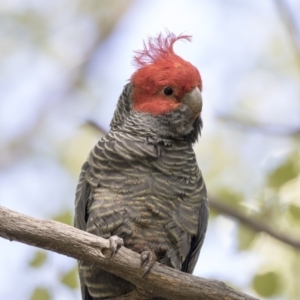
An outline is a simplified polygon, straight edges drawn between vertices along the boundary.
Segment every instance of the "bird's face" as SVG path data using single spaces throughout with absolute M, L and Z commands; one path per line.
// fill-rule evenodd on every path
M 175 54 L 172 48 L 174 42 L 178 39 L 173 36 L 173 40 L 168 41 L 164 40 L 159 41 L 164 45 L 158 44 L 154 45 L 149 42 L 149 48 L 146 48 L 142 54 L 152 58 L 152 62 L 140 64 L 142 66 L 132 75 L 131 80 L 133 87 L 132 98 L 133 106 L 133 110 L 146 113 L 153 115 L 165 115 L 175 110 L 184 105 L 188 107 L 191 111 L 188 122 L 194 122 L 200 115 L 202 108 L 202 95 L 201 97 L 202 83 L 201 78 L 198 70 L 191 64 Z

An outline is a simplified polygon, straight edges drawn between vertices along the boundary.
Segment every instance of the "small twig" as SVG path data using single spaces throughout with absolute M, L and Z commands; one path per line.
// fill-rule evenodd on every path
M 210 207 L 226 215 L 231 217 L 255 231 L 260 232 L 264 232 L 276 239 L 295 248 L 296 249 L 300 250 L 300 240 L 290 236 L 285 233 L 284 234 L 278 231 L 278 229 L 275 230 L 266 224 L 265 224 L 253 217 L 248 217 L 218 200 L 212 197 L 209 197 L 209 201 Z
M 102 135 L 103 135 L 103 136 L 107 134 L 107 131 L 97 123 L 95 121 L 91 120 L 87 120 L 84 124 L 85 125 L 87 125 L 93 128 L 97 131 Z
M 0 206 L 0 236 L 11 241 L 17 241 L 69 256 L 79 260 L 82 260 L 98 266 L 102 269 L 125 279 L 133 283 L 137 288 L 139 294 L 146 294 L 149 298 L 156 297 L 178 300 L 182 299 L 199 300 L 255 300 L 256 298 L 237 291 L 218 281 L 201 278 L 172 269 L 162 264 L 156 263 L 144 279 L 142 273 L 140 254 L 132 251 L 122 246 L 113 258 L 103 257 L 102 250 L 109 247 L 109 241 L 61 223 L 53 221 L 36 219 L 13 211 Z

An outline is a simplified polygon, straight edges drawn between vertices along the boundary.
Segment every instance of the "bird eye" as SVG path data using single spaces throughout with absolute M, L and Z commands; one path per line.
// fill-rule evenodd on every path
M 173 94 L 173 89 L 170 87 L 165 87 L 163 91 L 163 93 L 167 96 L 169 96 Z

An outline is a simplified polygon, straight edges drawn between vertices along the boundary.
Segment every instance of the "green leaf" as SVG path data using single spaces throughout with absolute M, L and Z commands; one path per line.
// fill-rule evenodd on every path
M 244 250 L 248 250 L 253 242 L 256 236 L 257 236 L 257 232 L 256 232 L 245 226 L 241 225 L 239 225 L 238 228 L 237 236 L 238 240 L 238 249 L 242 251 Z
M 76 265 L 75 267 L 68 272 L 63 275 L 60 280 L 61 282 L 62 283 L 72 289 L 74 289 L 78 288 L 78 269 Z
M 234 207 L 238 207 L 243 198 L 242 195 L 232 190 L 231 190 L 224 188 L 222 189 L 221 189 L 217 192 L 218 198 L 219 198 L 225 203 L 229 205 Z
M 300 222 L 300 207 L 296 205 L 292 204 L 288 207 L 288 210 L 290 214 L 293 219 Z
M 292 156 L 290 158 L 281 165 L 274 170 L 270 175 L 269 173 L 268 181 L 269 185 L 274 188 L 279 188 L 284 184 L 289 181 L 298 176 L 298 172 L 296 163 Z
M 39 287 L 35 289 L 30 299 L 31 300 L 49 300 L 51 299 L 50 294 L 47 289 L 43 288 L 39 288 Z
M 279 276 L 276 272 L 273 271 L 262 274 L 255 275 L 255 276 L 252 281 L 252 285 L 255 291 L 261 296 L 266 297 L 270 297 L 275 295 L 278 294 L 279 290 L 279 286 L 280 280 Z
M 66 211 L 62 213 L 54 217 L 53 216 L 53 220 L 69 225 L 72 225 L 73 223 L 73 217 L 71 212 L 70 211 Z
M 35 252 L 35 256 L 33 258 L 30 262 L 30 266 L 34 268 L 38 268 L 44 264 L 47 258 L 47 253 L 43 251 L 38 250 L 38 251 Z

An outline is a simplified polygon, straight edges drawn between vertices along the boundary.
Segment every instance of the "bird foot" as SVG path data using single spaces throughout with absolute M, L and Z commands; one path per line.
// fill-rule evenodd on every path
M 143 272 L 142 277 L 145 277 L 152 268 L 154 264 L 157 259 L 156 255 L 153 252 L 149 251 L 144 251 L 142 252 L 141 253 L 141 265 L 143 268 Z
M 102 250 L 103 255 L 106 257 L 112 258 L 117 252 L 118 251 L 120 247 L 124 245 L 123 239 L 118 237 L 119 236 L 112 236 L 110 237 L 109 238 L 109 244 L 110 242 L 109 248 L 106 248 Z
M 110 242 L 111 256 L 112 257 L 116 254 L 119 248 L 124 245 L 124 243 L 123 239 L 118 237 L 119 236 L 111 236 L 109 239 Z

